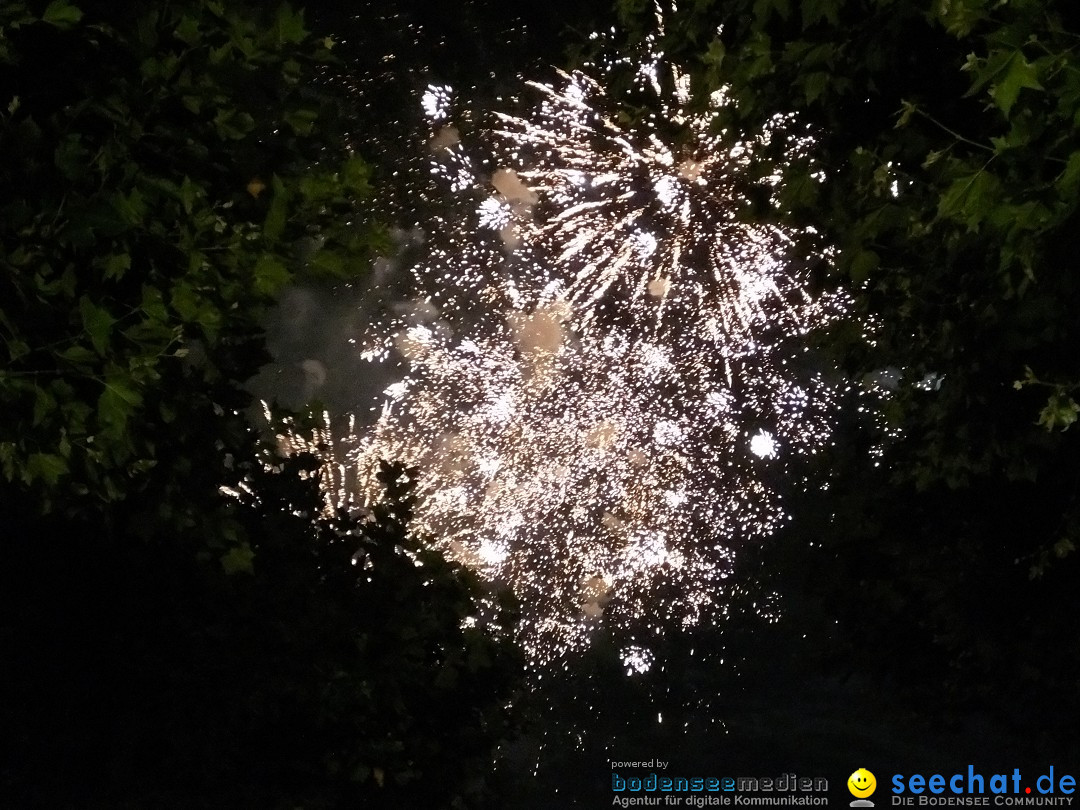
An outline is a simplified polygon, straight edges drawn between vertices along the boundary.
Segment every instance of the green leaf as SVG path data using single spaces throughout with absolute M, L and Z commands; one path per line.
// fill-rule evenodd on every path
M 913 103 L 902 99 L 902 108 L 897 112 L 898 118 L 894 128 L 899 129 L 907 125 L 913 115 L 917 110 L 917 106 Z
M 285 4 L 280 7 L 277 14 L 276 26 L 278 41 L 282 44 L 297 44 L 303 42 L 309 32 L 304 28 L 303 9 L 293 12 L 289 5 Z
M 837 46 L 829 43 L 824 43 L 810 48 L 798 59 L 799 63 L 807 66 L 831 68 L 834 63 L 837 51 Z
M 939 160 L 946 150 L 931 150 L 922 164 L 922 168 L 926 169 L 935 164 Z
M 275 257 L 271 255 L 264 255 L 259 258 L 254 268 L 254 279 L 256 291 L 263 295 L 274 296 L 290 281 L 291 275 L 285 266 Z
M 1077 421 L 1077 414 L 1080 414 L 1080 406 L 1069 395 L 1059 391 L 1050 396 L 1045 407 L 1041 411 L 1037 425 L 1045 427 L 1048 432 L 1058 428 L 1064 431 Z
M 105 309 L 95 304 L 85 295 L 80 298 L 79 305 L 80 313 L 84 330 L 88 333 L 95 350 L 104 357 L 108 344 L 109 334 L 113 325 L 117 321 Z
M 29 456 L 24 474 L 24 480 L 28 483 L 39 479 L 44 481 L 47 485 L 52 486 L 56 484 L 60 477 L 68 472 L 68 466 L 64 458 L 58 455 L 49 453 L 34 453 Z
M 56 410 L 57 404 L 55 399 L 50 392 L 40 387 L 35 387 L 35 404 L 34 404 L 32 425 L 37 426 L 41 424 L 50 413 Z
M 285 114 L 284 119 L 297 135 L 306 136 L 310 135 L 318 118 L 317 112 L 309 109 L 292 110 Z
M 222 321 L 222 314 L 219 308 L 210 300 L 199 292 L 189 284 L 184 282 L 177 282 L 171 290 L 170 303 L 183 322 L 190 324 L 198 324 L 208 339 L 213 341 Z
M 283 232 L 285 226 L 287 213 L 288 195 L 286 187 L 278 176 L 274 175 L 272 179 L 273 196 L 263 227 L 263 233 L 269 240 L 277 240 Z
M 1063 559 L 1071 553 L 1075 552 L 1076 548 L 1071 539 L 1064 537 L 1055 542 L 1053 549 L 1054 553 L 1059 559 Z
M 985 18 L 985 0 L 940 0 L 935 4 L 942 23 L 946 26 L 947 31 L 954 36 L 960 38 L 967 36 L 975 25 Z
M 712 40 L 702 58 L 705 63 L 715 68 L 721 67 L 726 55 L 726 48 L 721 39 L 718 37 Z
M 210 64 L 215 65 L 221 64 L 226 62 L 231 58 L 234 45 L 231 40 L 223 43 L 219 48 L 211 48 L 209 60 Z
M 162 419 L 166 424 L 170 424 L 175 421 L 177 414 L 176 409 L 171 405 L 165 402 L 159 403 L 159 413 Z
M 75 400 L 62 402 L 61 409 L 67 422 L 68 428 L 72 433 L 84 433 L 86 430 L 86 423 L 93 411 L 92 407 L 81 401 Z
M 242 573 L 253 574 L 253 562 L 255 554 L 248 543 L 245 542 L 232 548 L 220 557 L 220 562 L 226 574 L 231 575 Z
M 790 0 L 755 0 L 753 11 L 756 22 L 760 25 L 767 23 L 770 16 L 774 11 L 783 21 L 789 18 L 791 13 Z
M 785 174 L 784 178 L 779 187 L 781 204 L 789 209 L 810 208 L 816 205 L 820 188 L 818 182 L 813 178 L 805 167 L 792 166 Z
M 762 31 L 756 31 L 751 36 L 745 47 L 745 51 L 748 58 L 746 68 L 748 76 L 764 76 L 771 72 L 774 68 L 772 41 L 770 37 Z
M 144 60 L 140 67 L 140 71 L 143 78 L 150 81 L 163 80 L 167 81 L 174 75 L 180 64 L 178 59 L 175 55 L 169 54 L 159 59 L 151 57 Z
M 11 361 L 16 361 L 30 353 L 30 346 L 25 341 L 15 338 L 7 341 L 9 357 Z
M 64 137 L 54 154 L 54 163 L 67 180 L 78 180 L 87 174 L 89 166 L 89 151 L 81 144 L 81 136 L 77 134 L 70 134 Z
M 152 358 L 163 352 L 176 339 L 176 328 L 157 320 L 151 319 L 143 319 L 131 324 L 123 331 L 123 335 L 133 344 L 137 344 L 146 355 L 131 359 L 141 362 L 153 364 Z
M 874 270 L 876 270 L 880 264 L 880 258 L 876 252 L 868 250 L 863 250 L 858 253 L 851 262 L 849 269 L 849 275 L 855 283 L 860 284 L 866 281 Z
M 1073 151 L 1067 160 L 1065 169 L 1055 182 L 1055 187 L 1063 197 L 1070 198 L 1075 198 L 1080 190 L 1080 151 Z
M 179 316 L 181 320 L 187 323 L 198 322 L 200 307 L 199 298 L 191 286 L 185 283 L 177 282 L 171 290 L 170 302 L 173 309 Z
M 367 162 L 358 155 L 352 155 L 344 164 L 342 168 L 342 181 L 346 188 L 361 196 L 368 196 L 372 190 L 370 182 L 371 169 Z
M 145 315 L 150 319 L 164 323 L 169 320 L 168 312 L 164 302 L 164 297 L 160 289 L 146 285 L 144 285 L 142 291 L 142 299 L 140 308 Z
M 58 355 L 65 360 L 77 366 L 88 366 L 97 362 L 99 356 L 81 344 L 75 344 Z
M 82 11 L 64 0 L 53 0 L 46 8 L 42 17 L 43 21 L 62 29 L 68 29 L 79 22 L 83 15 Z
M 157 461 L 152 459 L 139 459 L 128 466 L 129 473 L 133 476 L 138 476 L 144 474 L 157 466 Z
M 340 191 L 338 183 L 334 176 L 326 173 L 313 173 L 302 177 L 297 185 L 299 192 L 306 201 L 320 203 L 328 201 L 338 196 Z
M 953 182 L 940 198 L 937 215 L 938 219 L 954 219 L 964 222 L 973 229 L 990 214 L 998 201 L 1000 189 L 1000 180 L 984 169 L 970 175 L 961 177 Z
M 102 427 L 118 435 L 123 434 L 129 417 L 133 414 L 142 401 L 142 396 L 134 386 L 129 376 L 114 374 L 106 381 L 104 389 L 98 400 L 98 417 Z
M 190 15 L 185 15 L 177 26 L 174 33 L 176 38 L 190 46 L 194 46 L 198 44 L 201 38 L 198 19 Z
M 107 280 L 120 279 L 131 267 L 131 258 L 128 253 L 111 255 L 105 260 L 104 277 Z
M 190 215 L 196 202 L 203 196 L 204 192 L 202 187 L 194 183 L 185 175 L 179 189 L 179 196 L 184 209 L 185 213 Z
M 999 76 L 1008 66 L 1014 52 L 1006 49 L 996 49 L 984 60 L 979 58 L 973 53 L 968 55 L 967 60 L 962 70 L 973 72 L 972 84 L 966 92 L 963 97 L 971 97 Z
M 1007 117 L 1022 88 L 1038 90 L 1044 89 L 1037 79 L 1037 72 L 1034 66 L 1027 61 L 1020 52 L 1016 51 L 1012 55 L 1007 63 L 1003 77 L 992 88 L 991 95 L 997 105 Z
M 346 278 L 346 267 L 345 262 L 341 255 L 331 249 L 321 249 L 314 256 L 308 265 L 318 276 L 329 278 Z
M 17 449 L 15 444 L 11 442 L 0 442 L 0 467 L 6 480 L 11 481 L 15 478 L 16 453 Z
M 221 108 L 215 117 L 214 124 L 219 137 L 228 140 L 240 140 L 247 136 L 254 127 L 254 120 L 250 114 L 231 108 Z
M 832 25 L 838 25 L 838 0 L 800 0 L 804 30 L 822 19 L 826 19 Z
M 831 74 L 823 71 L 817 71 L 807 75 L 804 84 L 804 91 L 808 105 L 812 103 L 821 96 L 829 85 L 831 78 Z
M 113 207 L 126 225 L 138 225 L 142 223 L 147 213 L 147 206 L 139 190 L 135 188 L 129 195 L 116 194 L 113 198 Z

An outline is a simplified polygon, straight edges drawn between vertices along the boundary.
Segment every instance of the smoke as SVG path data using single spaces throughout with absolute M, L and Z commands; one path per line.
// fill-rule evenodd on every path
M 286 290 L 266 320 L 266 346 L 272 358 L 246 386 L 256 398 L 293 411 L 300 411 L 317 402 L 334 414 L 343 414 L 356 410 L 360 403 L 373 402 L 393 377 L 393 370 L 367 360 L 357 348 L 364 341 L 370 321 L 378 314 L 378 306 L 373 305 L 368 292 L 344 285 L 335 287 L 302 286 Z

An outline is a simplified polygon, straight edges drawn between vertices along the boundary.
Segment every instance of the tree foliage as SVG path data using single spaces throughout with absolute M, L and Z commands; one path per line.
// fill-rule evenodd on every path
M 0 146 L 5 157 L 0 168 L 0 405 L 6 416 L 0 435 L 0 472 L 46 510 L 60 498 L 67 509 L 95 509 L 138 492 L 162 457 L 163 433 L 185 433 L 176 403 L 181 400 L 229 420 L 241 397 L 235 389 L 259 367 L 261 314 L 281 287 L 298 277 L 348 278 L 359 273 L 383 240 L 357 204 L 372 194 L 367 162 L 334 146 L 336 104 L 314 84 L 333 43 L 310 36 L 299 13 L 285 5 L 266 15 L 213 2 L 121 6 L 56 0 L 40 12 L 15 1 L 0 4 Z
M 814 227 L 818 235 L 799 248 L 819 265 L 812 283 L 843 287 L 854 300 L 851 322 L 817 339 L 819 348 L 847 372 L 856 390 L 840 415 L 831 453 L 807 464 L 805 490 L 787 502 L 795 521 L 768 548 L 755 574 L 790 595 L 810 596 L 820 607 L 805 614 L 840 622 L 834 631 L 822 625 L 817 636 L 852 658 L 868 638 L 924 697 L 944 682 L 975 704 L 1023 683 L 1039 686 L 1015 720 L 1060 730 L 1050 706 L 1075 699 L 1073 675 L 1080 653 L 1070 629 L 1080 515 L 1075 433 L 1079 294 L 1073 244 L 1080 213 L 1080 57 L 1077 19 L 1071 4 L 1046 0 L 937 0 L 925 3 L 890 0 L 704 0 L 667 15 L 663 46 L 668 58 L 690 67 L 701 98 L 723 85 L 735 102 L 715 126 L 751 129 L 776 113 L 795 113 L 790 125 L 815 139 L 806 159 L 783 167 L 783 179 L 764 207 L 749 201 L 743 215 Z M 619 11 L 632 38 L 644 36 L 651 22 L 651 4 L 622 0 Z M 754 171 L 763 179 L 777 169 L 767 154 Z
M 490 747 L 507 733 L 506 704 L 518 671 L 509 606 L 407 532 L 412 506 L 405 471 L 386 468 L 387 501 L 370 512 L 324 517 L 312 459 L 282 459 L 258 443 L 244 413 L 252 399 L 243 386 L 265 360 L 261 318 L 282 286 L 302 280 L 356 280 L 387 242 L 372 216 L 372 165 L 341 145 L 355 120 L 322 82 L 334 42 L 309 34 L 301 14 L 285 6 L 269 11 L 200 0 L 138 4 L 56 0 L 48 5 L 0 2 L 0 408 L 0 662 L 0 722 L 6 733 L 0 768 L 0 803 L 6 806 L 227 807 L 347 807 L 470 806 L 482 793 Z

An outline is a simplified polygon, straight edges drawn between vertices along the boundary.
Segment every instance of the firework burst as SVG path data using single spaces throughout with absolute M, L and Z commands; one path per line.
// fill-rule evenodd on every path
M 547 216 L 533 217 L 530 209 L 513 221 L 525 244 L 542 247 L 566 273 L 568 301 L 581 311 L 581 327 L 588 328 L 594 319 L 627 315 L 654 322 L 656 330 L 672 324 L 671 335 L 699 333 L 697 326 L 687 330 L 687 315 L 707 330 L 711 341 L 730 349 L 754 344 L 764 330 L 805 325 L 807 298 L 788 276 L 785 255 L 791 238 L 775 227 L 748 226 L 737 219 L 746 170 L 754 150 L 772 140 L 771 129 L 751 141 L 727 142 L 724 134 L 711 134 L 713 113 L 725 103 L 722 91 L 713 94 L 713 109 L 691 116 L 681 114 L 671 101 L 659 104 L 659 117 L 684 129 L 681 146 L 670 146 L 646 125 L 643 132 L 630 132 L 614 124 L 608 114 L 614 107 L 599 82 L 584 73 L 562 74 L 559 86 L 529 82 L 544 98 L 535 115 L 526 118 L 499 115 L 499 134 L 513 147 L 512 157 L 539 165 L 518 172 L 525 184 L 543 199 Z M 688 79 L 676 71 L 673 75 L 676 105 L 688 104 Z M 644 84 L 660 94 L 659 81 Z
M 333 467 L 342 500 L 375 492 L 374 471 L 382 458 L 419 466 L 419 529 L 491 580 L 512 585 L 524 605 L 523 637 L 536 665 L 583 644 L 600 621 L 643 631 L 721 617 L 734 550 L 774 530 L 784 513 L 769 481 L 781 471 L 785 453 L 812 451 L 827 440 L 830 389 L 819 373 L 798 361 L 792 340 L 841 312 L 837 300 L 812 300 L 788 270 L 789 233 L 737 219 L 739 179 L 754 151 L 768 144 L 789 121 L 737 142 L 711 128 L 724 94 L 714 94 L 711 109 L 689 114 L 689 82 L 675 69 L 660 77 L 660 57 L 652 51 L 637 64 L 640 88 L 653 94 L 655 118 L 678 126 L 678 143 L 666 141 L 656 124 L 618 125 L 601 81 L 583 72 L 561 73 L 554 84 L 529 83 L 540 103 L 526 116 L 498 115 L 486 175 L 481 176 L 452 125 L 449 89 L 433 87 L 423 100 L 432 124 L 433 169 L 467 208 L 461 222 L 436 221 L 425 260 L 415 268 L 415 302 L 399 310 L 365 348 L 373 358 L 395 355 L 407 365 L 404 377 L 386 390 L 380 416 L 370 428 L 353 432 L 338 450 L 350 472 Z M 634 654 L 634 672 L 652 660 L 646 649 Z

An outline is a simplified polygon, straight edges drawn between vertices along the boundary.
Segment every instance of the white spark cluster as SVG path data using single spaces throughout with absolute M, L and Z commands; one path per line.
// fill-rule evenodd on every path
M 655 117 L 633 124 L 616 123 L 617 104 L 604 91 L 605 66 L 559 76 L 554 83 L 529 82 L 539 104 L 522 116 L 498 114 L 488 172 L 482 175 L 456 136 L 439 140 L 453 116 L 447 88 L 431 88 L 422 101 L 434 128 L 433 169 L 461 200 L 462 221 L 431 223 L 430 254 L 414 271 L 415 304 L 397 313 L 367 350 L 405 361 L 408 374 L 387 389 L 379 420 L 344 443 L 350 476 L 340 473 L 341 499 L 377 492 L 373 474 L 382 458 L 419 467 L 418 529 L 491 581 L 511 585 L 524 606 L 523 639 L 536 665 L 586 643 L 600 621 L 626 627 L 684 626 L 723 615 L 726 582 L 737 547 L 769 534 L 785 516 L 769 480 L 789 452 L 812 452 L 828 439 L 830 387 L 797 345 L 800 335 L 841 313 L 838 301 L 811 298 L 789 268 L 790 233 L 738 219 L 740 178 L 753 154 L 791 122 L 780 118 L 766 131 L 741 140 L 713 129 L 714 114 L 726 101 L 714 93 L 712 110 L 690 114 L 688 79 L 652 51 L 639 64 L 640 91 L 653 94 Z M 653 660 L 645 647 L 633 647 L 623 655 L 628 671 L 644 672 Z

